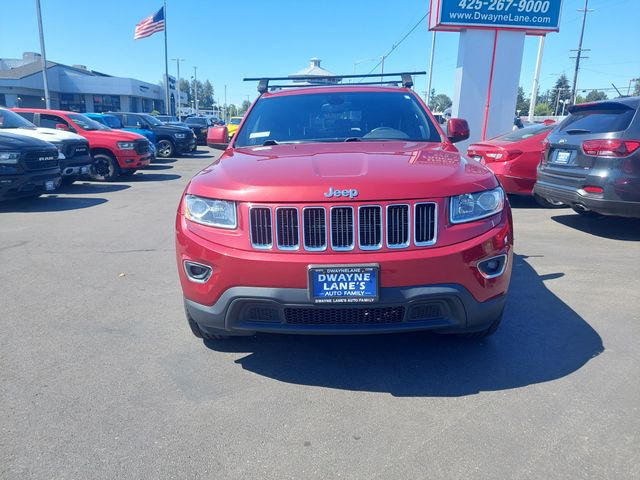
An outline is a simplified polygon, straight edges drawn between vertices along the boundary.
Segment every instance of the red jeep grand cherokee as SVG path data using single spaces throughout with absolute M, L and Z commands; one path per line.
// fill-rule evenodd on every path
M 466 121 L 450 119 L 447 138 L 408 81 L 402 87 L 345 85 L 304 87 L 267 92 L 264 80 L 259 88 L 262 94 L 246 115 L 239 130 L 219 160 L 196 175 L 187 186 L 178 209 L 176 223 L 178 269 L 185 300 L 187 318 L 194 335 L 205 339 L 259 332 L 340 334 L 393 332 L 432 329 L 441 333 L 493 334 L 501 320 L 510 279 L 513 241 L 511 211 L 498 182 L 489 169 L 461 155 L 452 143 L 469 137 Z M 209 144 L 222 144 L 227 137 L 226 127 L 211 128 Z

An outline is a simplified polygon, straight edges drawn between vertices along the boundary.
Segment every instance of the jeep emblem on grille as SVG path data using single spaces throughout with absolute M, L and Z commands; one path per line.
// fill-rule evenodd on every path
M 343 190 L 335 189 L 334 191 L 333 187 L 330 187 L 328 192 L 324 192 L 324 196 L 328 198 L 335 198 L 346 197 L 353 198 L 358 197 L 359 193 L 357 189 L 341 189 Z

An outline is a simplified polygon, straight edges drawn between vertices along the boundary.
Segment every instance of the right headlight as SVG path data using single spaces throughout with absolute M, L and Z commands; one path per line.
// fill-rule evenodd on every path
M 186 133 L 175 133 L 175 138 L 182 139 L 186 138 Z
M 8 152 L 4 151 L 6 152 L 0 152 L 0 164 L 7 165 L 13 165 L 18 163 L 18 160 L 20 156 L 20 152 Z
M 219 200 L 206 198 L 193 195 L 186 195 L 186 215 L 189 220 L 206 225 L 220 228 L 233 229 L 237 228 L 236 204 L 232 201 Z
M 473 221 L 487 217 L 501 212 L 504 207 L 504 192 L 500 186 L 495 189 L 455 196 L 450 198 L 450 221 L 455 224 Z

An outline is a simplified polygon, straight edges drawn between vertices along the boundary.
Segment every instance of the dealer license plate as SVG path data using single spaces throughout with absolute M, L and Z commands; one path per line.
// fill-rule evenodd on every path
M 555 153 L 555 157 L 552 163 L 564 165 L 568 165 L 571 158 L 572 151 L 561 150 L 557 150 Z
M 317 267 L 312 265 L 309 269 L 309 287 L 311 300 L 315 303 L 325 303 L 329 304 L 344 303 L 369 303 L 378 301 L 379 289 L 379 267 L 375 265 L 354 266 L 350 265 L 339 265 L 335 266 L 327 266 Z

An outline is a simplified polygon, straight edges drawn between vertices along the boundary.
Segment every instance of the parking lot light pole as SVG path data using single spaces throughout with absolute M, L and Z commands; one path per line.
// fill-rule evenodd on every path
M 180 62 L 185 61 L 185 59 L 175 58 L 176 59 L 172 59 L 172 61 L 176 61 L 177 69 L 176 90 L 177 88 L 176 110 L 176 116 L 180 119 L 181 96 L 180 83 Z
M 198 115 L 199 106 L 198 104 L 198 100 L 197 79 L 197 66 L 193 66 L 194 72 L 194 88 L 195 108 L 195 113 L 197 117 Z
M 533 119 L 535 112 L 535 108 L 536 104 L 539 85 L 539 80 L 545 40 L 545 35 L 540 36 L 537 57 L 535 71 L 533 81 L 532 90 L 529 108 L 528 121 L 533 123 Z
M 50 109 L 51 107 L 48 84 L 45 46 L 44 39 L 42 19 L 41 10 L 40 0 L 36 0 L 36 5 L 37 17 L 39 32 L 39 36 L 41 51 L 41 60 L 45 103 L 46 109 Z

